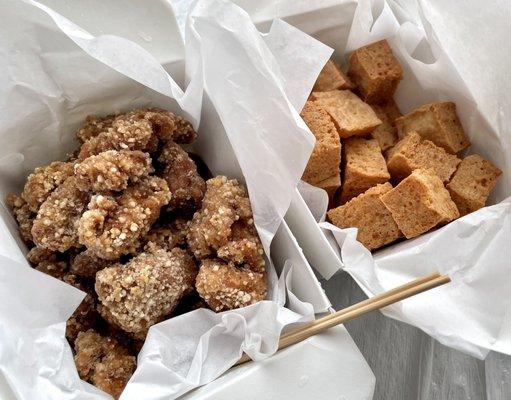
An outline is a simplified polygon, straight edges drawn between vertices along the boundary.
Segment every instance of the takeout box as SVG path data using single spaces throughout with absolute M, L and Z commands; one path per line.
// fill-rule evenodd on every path
M 332 50 L 286 24 L 277 22 L 264 40 L 243 11 L 226 1 L 198 2 L 190 23 L 186 46 L 186 92 L 177 85 L 184 82 L 183 46 L 171 11 L 166 4 L 150 5 L 146 23 L 138 23 L 139 9 L 132 8 L 137 21 L 126 28 L 126 3 L 97 4 L 97 15 L 57 2 L 52 5 L 68 16 L 83 17 L 84 29 L 45 5 L 30 0 L 0 6 L 3 33 L 0 45 L 9 56 L 0 93 L 2 100 L 2 123 L 0 127 L 0 196 L 20 191 L 27 173 L 33 168 L 63 157 L 74 148 L 73 134 L 88 114 L 103 114 L 144 106 L 161 106 L 183 115 L 199 127 L 199 139 L 190 149 L 201 156 L 213 173 L 222 173 L 247 183 L 256 222 L 266 253 L 271 258 L 269 300 L 241 310 L 220 314 L 200 310 L 166 321 L 153 327 L 138 358 L 138 367 L 122 398 L 173 398 L 212 380 L 238 360 L 242 349 L 258 360 L 275 351 L 281 328 L 291 323 L 307 320 L 330 309 L 330 304 L 283 217 L 313 145 L 313 138 L 297 114 L 318 74 Z M 5 205 L 1 210 L 0 281 L 0 355 L 0 388 L 20 399 L 48 398 L 105 399 L 104 393 L 78 379 L 71 351 L 64 336 L 65 322 L 83 298 L 83 292 L 30 268 L 24 257 L 25 248 L 18 237 L 15 223 Z M 340 328 L 281 353 L 267 369 L 282 369 L 288 359 L 308 358 L 306 379 L 295 368 L 276 376 L 290 384 L 298 377 L 298 399 L 320 389 L 322 394 L 364 399 L 372 397 L 375 378 L 345 329 Z M 250 364 L 231 371 L 214 387 L 230 387 L 230 382 L 257 382 L 264 365 Z M 334 371 L 339 362 L 350 363 L 341 378 L 347 385 L 339 388 L 320 367 Z M 153 30 L 157 14 L 166 28 L 162 48 L 150 45 L 160 30 Z M 122 37 L 136 30 L 151 52 Z M 123 8 L 122 19 L 114 19 L 114 11 Z M 289 144 L 295 149 L 292 156 L 286 155 Z M 323 384 L 319 376 L 330 381 L 329 385 Z M 289 68 L 296 62 L 300 68 Z M 202 392 L 196 398 L 207 398 Z
M 511 302 L 507 294 L 511 283 L 508 262 L 511 252 L 507 243 L 511 234 L 511 169 L 509 161 L 511 149 L 511 137 L 508 126 L 511 119 L 508 89 L 499 85 L 504 76 L 489 75 L 483 66 L 494 61 L 496 48 L 477 48 L 477 56 L 461 65 L 460 55 L 467 46 L 462 40 L 463 17 L 437 32 L 427 19 L 427 10 L 434 14 L 440 7 L 420 1 L 418 18 L 393 0 L 360 0 L 360 2 L 328 1 L 298 6 L 288 5 L 277 8 L 252 6 L 259 26 L 265 26 L 276 15 L 333 48 L 335 58 L 343 64 L 352 50 L 386 38 L 404 70 L 404 77 L 397 90 L 395 100 L 404 114 L 428 102 L 441 101 L 454 101 L 464 128 L 472 143 L 466 154 L 479 153 L 503 171 L 486 207 L 414 239 L 400 242 L 371 253 L 356 241 L 356 229 L 339 229 L 324 221 L 328 200 L 325 192 L 303 183 L 298 188 L 285 218 L 310 263 L 326 280 L 342 270 L 349 273 L 367 295 L 371 296 L 436 270 L 449 275 L 453 282 L 444 287 L 383 310 L 386 315 L 417 326 L 442 343 L 481 358 L 485 357 L 490 350 L 511 354 Z M 473 91 L 482 85 L 476 77 L 485 77 L 486 85 L 492 86 L 491 99 Z M 498 57 L 508 62 L 510 57 Z

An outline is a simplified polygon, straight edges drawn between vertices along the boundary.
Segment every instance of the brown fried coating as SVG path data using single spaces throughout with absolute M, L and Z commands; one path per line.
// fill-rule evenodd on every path
M 158 139 L 163 141 L 172 140 L 179 143 L 190 143 L 196 138 L 196 134 L 189 122 L 165 110 L 155 108 L 151 109 L 142 109 L 134 110 L 124 114 L 117 115 L 111 122 L 111 124 L 105 124 L 105 130 L 94 135 L 88 135 L 89 139 L 84 142 L 77 159 L 81 160 L 108 150 L 144 150 L 148 152 L 152 152 L 156 150 L 158 143 Z
M 177 218 L 166 224 L 161 224 L 152 227 L 145 237 L 146 243 L 144 247 L 144 251 L 148 251 L 151 246 L 163 248 L 169 251 L 175 247 L 184 247 L 186 244 L 186 236 L 188 227 L 186 219 L 181 218 Z
M 150 326 L 158 322 L 165 316 L 171 313 L 185 293 L 193 290 L 197 269 L 193 257 L 184 250 L 179 248 L 175 248 L 169 252 L 163 249 L 158 249 L 150 253 L 141 253 L 123 266 L 119 265 L 101 270 L 96 275 L 96 291 L 103 306 L 108 309 L 109 317 L 120 327 L 127 332 L 133 333 L 137 335 L 145 334 Z
M 202 207 L 199 211 L 195 213 L 189 227 L 187 238 L 189 246 L 196 258 L 200 260 L 209 257 L 216 257 L 217 250 L 221 247 L 226 245 L 232 238 L 232 226 L 237 221 L 244 222 L 248 225 L 253 224 L 251 205 L 245 189 L 234 179 L 229 180 L 224 176 L 218 176 L 206 181 L 207 189 L 203 201 Z
M 88 250 L 84 250 L 78 254 L 72 259 L 70 269 L 71 273 L 84 278 L 90 278 L 94 279 L 97 272 L 102 269 L 113 265 L 115 261 L 106 260 L 102 258 L 97 257 L 92 251 Z
M 50 194 L 46 200 L 41 206 L 35 220 L 31 231 L 34 243 L 38 246 L 52 250 L 63 252 L 72 247 L 78 246 L 78 240 L 77 223 L 81 216 L 89 200 L 89 196 L 87 193 L 80 191 L 77 187 L 75 178 L 72 176 L 68 178 Z
M 169 211 L 181 211 L 185 213 L 192 213 L 200 207 L 203 199 L 206 188 L 205 180 L 198 174 L 196 166 L 194 162 L 182 148 L 176 143 L 169 141 L 164 146 L 158 160 L 164 167 L 161 176 L 165 179 L 169 186 L 172 196 L 168 206 Z
M 262 300 L 266 297 L 267 289 L 266 274 L 255 272 L 246 267 L 237 267 L 232 263 L 229 264 L 217 259 L 207 259 L 203 261 L 196 279 L 196 289 L 212 310 L 217 312 L 247 306 Z
M 32 233 L 31 232 L 36 213 L 31 211 L 29 206 L 24 199 L 18 196 L 13 194 L 9 194 L 6 198 L 6 204 L 10 207 L 15 218 L 18 224 L 20 236 L 25 243 L 33 243 Z
M 201 209 L 195 213 L 188 230 L 187 241 L 196 258 L 202 261 L 196 283 L 196 289 L 212 310 L 219 311 L 242 307 L 264 299 L 267 291 L 266 272 L 263 249 L 254 225 L 250 203 L 245 189 L 235 180 L 229 180 L 223 176 L 218 176 L 207 181 L 207 188 Z
M 74 170 L 77 185 L 80 190 L 85 191 L 103 192 L 108 191 L 120 191 L 126 189 L 129 182 L 137 182 L 143 177 L 148 176 L 153 170 L 149 154 L 140 151 L 118 150 L 109 150 L 88 158 L 75 165 Z
M 63 162 L 57 161 L 43 167 L 37 167 L 28 177 L 21 196 L 27 203 L 32 212 L 37 213 L 41 205 L 55 189 L 65 181 L 69 177 L 73 175 L 73 164 L 69 162 Z
M 88 206 L 88 210 L 84 213 L 79 221 L 78 227 L 79 241 L 98 257 L 111 260 L 117 259 L 122 255 L 135 252 L 140 244 L 140 240 L 149 230 L 158 217 L 163 206 L 167 204 L 170 198 L 170 193 L 167 183 L 161 178 L 150 176 L 139 181 L 136 185 L 128 187 L 126 190 L 115 196 L 97 195 L 93 196 Z
M 79 130 L 77 131 L 76 136 L 78 140 L 82 143 L 92 138 L 98 136 L 102 132 L 106 131 L 110 127 L 111 127 L 114 120 L 119 114 L 111 114 L 104 117 L 91 116 L 87 116 L 84 126 Z
M 85 332 L 79 333 L 75 343 L 75 363 L 80 377 L 113 396 L 117 400 L 136 368 L 136 358 L 130 355 L 128 349 L 123 346 L 114 339 L 109 337 L 103 337 L 92 329 Z

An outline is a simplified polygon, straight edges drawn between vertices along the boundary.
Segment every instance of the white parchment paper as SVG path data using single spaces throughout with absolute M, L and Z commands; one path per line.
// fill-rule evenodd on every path
M 343 269 L 353 277 L 367 294 L 371 296 L 437 270 L 450 275 L 453 283 L 420 295 L 384 310 L 384 314 L 419 327 L 442 343 L 483 359 L 491 349 L 511 355 L 511 300 L 508 295 L 511 282 L 509 270 L 511 226 L 511 167 L 509 162 L 511 151 L 511 135 L 505 121 L 511 121 L 511 105 L 504 103 L 507 95 L 496 90 L 495 97 L 503 101 L 497 120 L 489 120 L 481 112 L 482 105 L 473 96 L 442 46 L 442 38 L 437 36 L 425 18 L 419 26 L 410 22 L 405 12 L 392 2 L 363 0 L 357 5 L 347 40 L 346 48 L 335 48 L 344 55 L 359 47 L 384 38 L 388 40 L 404 69 L 404 77 L 396 94 L 396 101 L 404 114 L 425 103 L 435 101 L 454 101 L 465 129 L 472 143 L 469 153 L 477 153 L 488 159 L 504 171 L 489 201 L 489 206 L 420 237 L 390 246 L 371 255 L 356 239 L 356 229 L 339 229 L 327 223 L 320 223 L 321 227 L 332 231 L 340 247 Z M 309 187 L 301 187 L 302 192 L 318 221 L 323 219 L 326 208 L 316 190 Z
M 268 256 L 270 243 L 288 206 L 315 141 L 296 111 L 304 101 L 316 76 L 331 53 L 331 49 L 283 23 L 278 23 L 270 35 L 263 38 L 244 11 L 229 2 L 220 0 L 198 1 L 190 13 L 186 30 L 186 91 L 182 90 L 153 57 L 141 47 L 128 40 L 111 35 L 95 36 L 40 3 L 28 0 L 0 3 L 0 62 L 3 68 L 0 84 L 0 195 L 20 191 L 26 174 L 36 166 L 61 158 L 75 146 L 72 135 L 88 114 L 106 114 L 135 107 L 160 106 L 185 115 L 199 128 L 199 139 L 193 147 L 214 173 L 224 173 L 241 179 L 248 187 L 254 212 L 254 219 Z M 152 327 L 138 359 L 138 368 L 123 394 L 122 399 L 171 399 L 213 379 L 229 368 L 244 351 L 258 359 L 274 352 L 282 329 L 288 324 L 313 319 L 314 311 L 311 305 L 300 300 L 288 287 L 292 279 L 293 265 L 289 262 L 278 279 L 270 263 L 269 300 L 240 310 L 218 314 L 201 309 Z M 2 202 L 0 225 L 0 372 L 18 399 L 103 399 L 107 396 L 79 379 L 74 366 L 71 350 L 64 337 L 65 321 L 83 298 L 82 292 L 30 268 L 23 257 L 24 248 L 17 238 L 15 223 Z M 296 65 L 293 82 L 282 51 L 291 52 Z M 181 48 L 181 38 L 176 37 L 176 42 L 167 44 Z

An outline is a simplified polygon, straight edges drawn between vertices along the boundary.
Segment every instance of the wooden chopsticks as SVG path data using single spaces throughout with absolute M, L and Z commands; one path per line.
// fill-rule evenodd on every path
M 446 275 L 442 275 L 436 272 L 380 294 L 351 306 L 318 319 L 289 332 L 281 336 L 278 348 L 279 350 L 302 341 L 314 335 L 330 328 L 348 321 L 370 312 L 387 306 L 415 295 L 450 282 L 450 278 Z M 245 353 L 235 365 L 238 365 L 250 361 L 250 359 Z

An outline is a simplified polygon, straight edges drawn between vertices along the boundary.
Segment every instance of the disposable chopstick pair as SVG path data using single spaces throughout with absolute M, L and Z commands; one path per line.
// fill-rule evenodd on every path
M 450 277 L 435 272 L 429 275 L 417 279 L 406 284 L 385 292 L 346 308 L 318 319 L 289 332 L 281 336 L 279 342 L 278 351 L 289 346 L 300 342 L 308 338 L 332 327 L 346 322 L 365 314 L 385 307 L 415 295 L 450 282 Z M 236 364 L 237 365 L 250 361 L 250 359 L 245 353 Z

